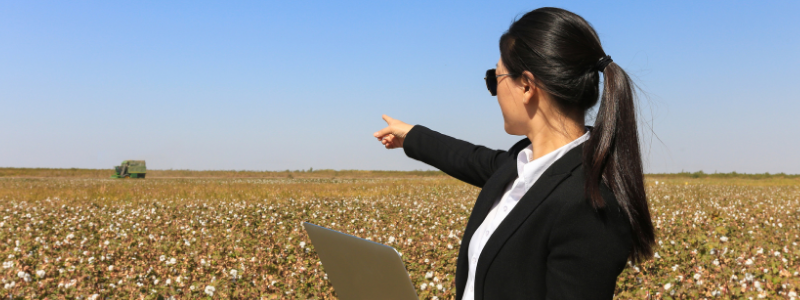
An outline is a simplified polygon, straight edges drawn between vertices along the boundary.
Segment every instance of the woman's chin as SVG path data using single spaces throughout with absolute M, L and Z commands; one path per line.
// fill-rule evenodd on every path
M 507 123 L 504 123 L 504 128 L 506 133 L 510 135 L 524 135 L 520 133 L 519 132 L 519 131 L 514 128 Z

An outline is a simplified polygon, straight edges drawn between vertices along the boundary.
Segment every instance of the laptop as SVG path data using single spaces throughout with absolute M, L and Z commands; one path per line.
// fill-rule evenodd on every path
M 304 221 L 304 227 L 321 261 L 325 271 L 340 300 L 373 300 L 377 299 L 394 300 L 418 300 L 413 284 L 398 252 L 392 247 L 367 240 L 309 223 Z

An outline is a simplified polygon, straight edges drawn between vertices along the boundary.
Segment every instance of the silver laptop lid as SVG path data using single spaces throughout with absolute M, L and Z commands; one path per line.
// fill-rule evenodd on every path
M 392 247 L 370 241 L 309 223 L 304 221 L 304 227 L 310 238 L 329 278 L 339 298 L 343 300 L 373 300 L 377 299 L 396 300 L 418 300 L 416 292 L 402 261 L 396 250 Z

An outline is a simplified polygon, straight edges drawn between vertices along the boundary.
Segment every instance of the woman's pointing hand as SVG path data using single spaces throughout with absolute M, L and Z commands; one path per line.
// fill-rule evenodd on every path
M 392 118 L 384 114 L 382 116 L 383 120 L 387 122 L 388 126 L 373 134 L 377 139 L 381 141 L 384 146 L 388 149 L 401 148 L 406 135 L 413 126 L 398 120 Z

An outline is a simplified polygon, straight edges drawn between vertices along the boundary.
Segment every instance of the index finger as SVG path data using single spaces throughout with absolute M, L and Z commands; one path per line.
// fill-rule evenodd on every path
M 391 134 L 391 130 L 388 126 L 384 128 L 373 134 L 373 136 L 377 138 L 381 138 L 389 134 Z

